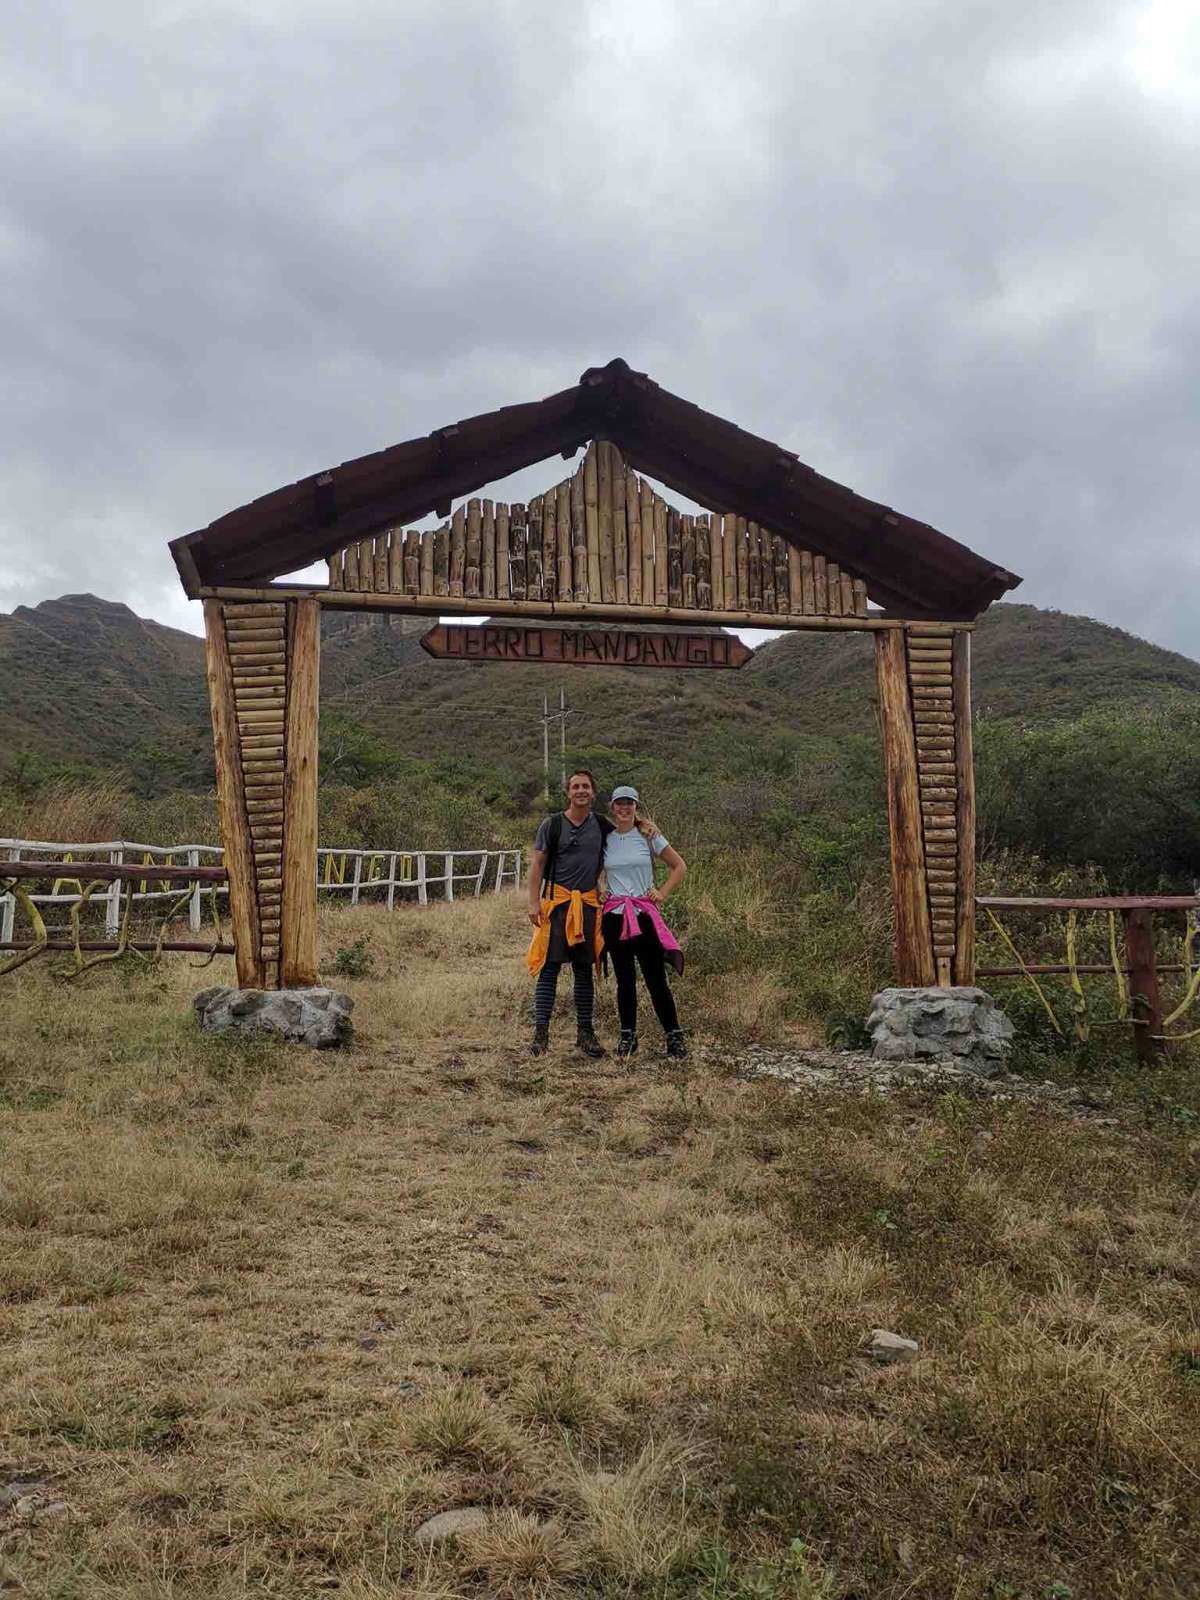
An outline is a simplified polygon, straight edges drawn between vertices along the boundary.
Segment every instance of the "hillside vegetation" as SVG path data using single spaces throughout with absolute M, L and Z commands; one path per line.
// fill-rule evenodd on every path
M 795 633 L 766 643 L 741 672 L 639 672 L 434 662 L 421 650 L 416 636 L 375 619 L 355 628 L 330 618 L 323 643 L 322 708 L 329 718 L 384 739 L 397 757 L 452 758 L 529 773 L 540 755 L 540 697 L 563 685 L 574 712 L 572 743 L 653 755 L 674 770 L 723 753 L 734 757 L 753 747 L 773 749 L 791 739 L 872 732 L 874 695 L 872 643 L 862 635 Z M 0 617 L 0 667 L 5 683 L 0 730 L 9 761 L 26 752 L 48 761 L 67 759 L 126 770 L 145 793 L 211 783 L 211 759 L 201 639 L 136 617 L 127 607 L 86 596 L 69 596 Z M 1031 722 L 1074 719 L 1101 706 L 1156 707 L 1200 695 L 1200 664 L 1088 619 L 1003 603 L 981 617 L 972 639 L 977 717 Z
M 1200 694 L 1200 663 L 1088 618 L 1004 602 L 983 613 L 972 634 L 972 668 L 975 714 L 978 719 L 1011 719 L 1022 723 L 1074 719 L 1099 707 L 1155 707 Z M 855 706 L 872 698 L 873 659 L 868 642 L 858 635 L 795 634 L 762 645 L 748 670 L 772 687 L 796 696 L 815 693 L 834 696 L 838 716 L 855 725 Z
M 74 594 L 0 616 L 0 771 L 28 758 L 121 769 L 157 789 L 211 784 L 212 764 L 202 640 L 137 616 L 125 605 Z
M 870 639 L 855 635 L 794 634 L 769 642 L 741 672 L 616 671 L 434 662 L 422 652 L 412 626 L 386 626 L 381 619 L 329 619 L 322 650 L 321 829 L 324 843 L 395 848 L 512 844 L 525 841 L 541 808 L 541 700 L 564 685 L 571 708 L 567 760 L 594 768 L 603 786 L 623 779 L 641 784 L 687 855 L 763 849 L 815 874 L 862 883 L 880 872 L 887 849 Z M 983 615 L 973 636 L 982 861 L 1003 860 L 1009 890 L 1062 869 L 1098 871 L 1113 889 L 1189 888 L 1200 872 L 1200 665 L 1093 621 L 1004 604 Z M 0 618 L 0 658 L 14 691 L 3 701 L 0 832 L 26 837 L 216 839 L 201 640 L 136 618 L 128 609 L 84 595 Z

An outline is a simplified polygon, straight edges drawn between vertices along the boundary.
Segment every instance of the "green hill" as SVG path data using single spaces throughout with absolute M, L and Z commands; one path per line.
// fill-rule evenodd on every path
M 633 672 L 592 668 L 554 670 L 505 664 L 434 662 L 418 646 L 423 620 L 331 616 L 323 630 L 322 705 L 326 727 L 366 734 L 377 758 L 419 758 L 501 768 L 534 793 L 540 769 L 542 696 L 564 687 L 570 707 L 569 744 L 576 750 L 620 751 L 658 762 L 667 772 L 704 765 L 730 774 L 785 770 L 798 754 L 873 730 L 874 672 L 871 639 L 859 634 L 792 633 L 764 644 L 741 672 Z M 76 594 L 0 616 L 0 669 L 6 689 L 0 708 L 0 735 L 9 763 L 24 752 L 44 759 L 124 767 L 143 791 L 205 787 L 213 781 L 201 639 L 138 617 L 125 605 Z M 972 638 L 977 712 L 985 719 L 1027 724 L 1079 717 L 1102 707 L 1159 707 L 1200 693 L 1200 664 L 1090 619 L 1002 603 L 983 615 Z
M 1124 704 L 1154 707 L 1183 694 L 1200 694 L 1200 663 L 1092 619 L 1022 604 L 1000 603 L 980 617 L 972 636 L 972 676 L 976 716 L 1031 721 L 1075 718 L 1098 707 Z M 864 726 L 863 706 L 873 692 L 873 655 L 868 641 L 858 634 L 790 634 L 761 646 L 747 671 L 792 696 L 812 696 L 856 726 Z
M 6 764 L 22 754 L 105 767 L 120 767 L 161 786 L 197 786 L 212 782 L 212 760 L 202 641 L 194 636 L 137 616 L 128 606 L 85 594 L 64 596 L 0 616 L 0 741 Z

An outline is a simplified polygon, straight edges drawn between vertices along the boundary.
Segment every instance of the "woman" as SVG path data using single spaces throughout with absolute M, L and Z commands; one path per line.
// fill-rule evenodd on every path
M 688 1051 L 665 972 L 668 961 L 681 974 L 683 967 L 682 952 L 658 910 L 686 875 L 686 865 L 641 807 L 637 789 L 624 784 L 613 790 L 611 801 L 614 828 L 607 836 L 604 858 L 607 892 L 602 919 L 604 946 L 616 974 L 618 1010 L 621 1030 L 616 1055 L 629 1057 L 638 1051 L 636 965 L 640 966 L 654 1009 L 666 1035 L 666 1055 L 676 1059 L 686 1058 Z M 660 856 L 670 870 L 661 888 L 654 887 L 654 861 Z

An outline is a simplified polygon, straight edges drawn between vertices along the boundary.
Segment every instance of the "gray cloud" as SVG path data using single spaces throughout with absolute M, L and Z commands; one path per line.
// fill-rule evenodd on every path
M 1027 577 L 1019 598 L 1092 614 L 1197 654 L 1196 437 L 1197 64 L 1182 5 L 930 3 L 866 0 L 855 8 L 748 0 L 739 9 L 673 0 L 355 5 L 325 0 L 163 0 L 159 5 L 60 3 L 9 20 L 0 72 L 12 136 L 0 154 L 0 306 L 7 362 L 0 403 L 6 461 L 0 528 L 0 607 L 85 587 L 195 629 L 166 554 L 166 541 L 287 480 L 485 408 L 546 393 L 617 352 L 687 397 L 786 444 L 823 472 L 931 522 Z

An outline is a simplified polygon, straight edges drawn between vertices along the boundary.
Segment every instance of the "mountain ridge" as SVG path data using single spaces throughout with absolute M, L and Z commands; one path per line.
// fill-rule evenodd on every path
M 463 754 L 504 767 L 540 765 L 540 699 L 564 686 L 574 713 L 570 734 L 574 747 L 657 754 L 670 765 L 687 760 L 689 751 L 724 751 L 743 770 L 782 738 L 837 739 L 871 732 L 874 725 L 874 654 L 864 634 L 791 632 L 761 645 L 740 672 L 629 672 L 601 667 L 552 669 L 524 665 L 433 661 L 419 646 L 426 619 L 328 617 L 322 631 L 322 708 L 326 718 L 354 723 L 403 754 L 452 758 Z M 44 758 L 126 768 L 143 786 L 196 788 L 212 784 L 212 762 L 202 638 L 137 615 L 129 606 L 90 595 L 66 595 L 0 614 L 0 740 L 10 759 L 23 750 Z M 980 618 L 972 637 L 976 715 L 1025 722 L 1077 717 L 1098 705 L 1151 705 L 1200 693 L 1200 663 L 1094 620 L 1016 603 L 998 603 Z

